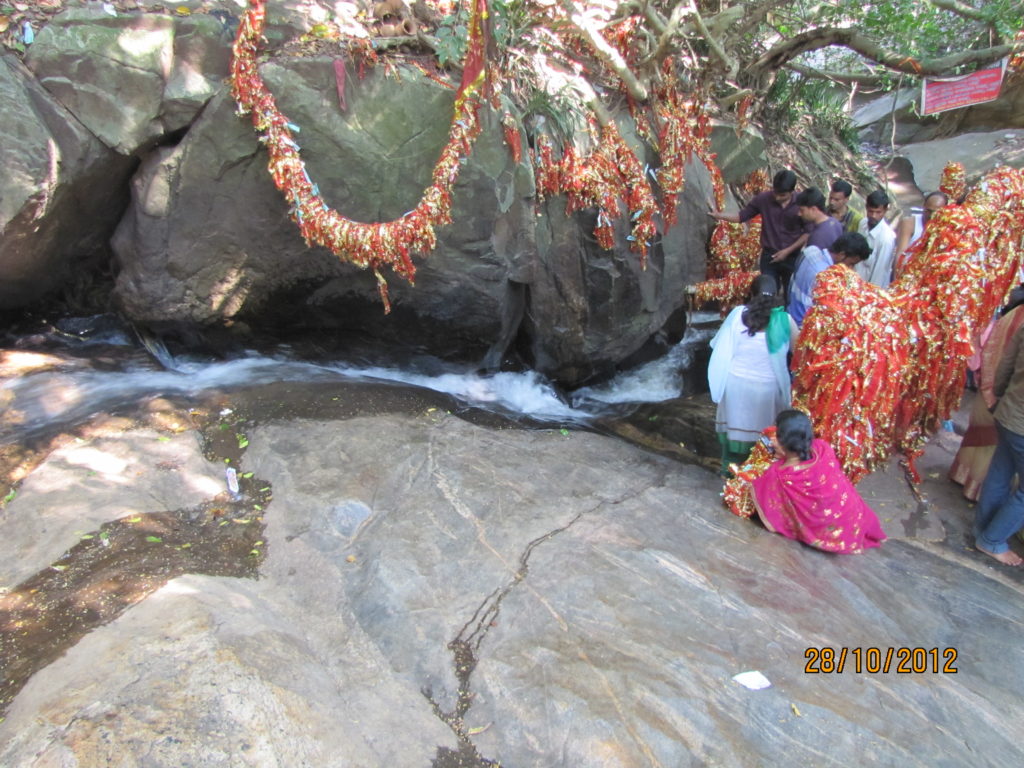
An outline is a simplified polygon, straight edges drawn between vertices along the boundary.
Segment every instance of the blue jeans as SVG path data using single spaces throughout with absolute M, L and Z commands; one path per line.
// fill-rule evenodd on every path
M 1013 432 L 997 422 L 998 442 L 988 472 L 982 487 L 974 525 L 974 533 L 977 545 L 992 553 L 999 554 L 1008 550 L 1007 540 L 1024 525 L 1024 435 Z M 1011 493 L 1012 486 L 1015 474 L 1019 479 L 1017 489 Z

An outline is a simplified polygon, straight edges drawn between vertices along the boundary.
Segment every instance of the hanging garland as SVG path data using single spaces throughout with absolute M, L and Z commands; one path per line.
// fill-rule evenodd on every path
M 730 309 L 743 303 L 746 299 L 750 291 L 751 283 L 760 273 L 756 271 L 735 271 L 722 277 L 707 280 L 695 285 L 694 304 L 699 307 L 712 303 L 718 303 L 723 315 L 727 313 Z
M 744 282 L 738 273 L 756 275 L 761 248 L 760 243 L 760 215 L 745 224 L 721 221 L 715 226 L 709 245 L 706 271 L 708 280 L 697 285 L 696 298 L 698 305 L 712 301 L 718 302 L 723 313 L 745 301 L 750 281 Z M 768 175 L 764 168 L 751 174 L 740 189 L 750 197 L 768 185 Z M 725 206 L 724 183 L 715 184 L 715 206 L 719 211 Z M 715 167 L 712 177 L 721 183 L 721 172 Z
M 543 134 L 537 138 L 537 151 L 533 156 L 538 199 L 542 201 L 557 194 L 564 194 L 567 198 L 567 214 L 593 207 L 597 209 L 597 222 L 593 233 L 601 248 L 612 249 L 615 245 L 614 221 L 627 212 L 631 220 L 630 248 L 640 255 L 641 265 L 645 267 L 648 248 L 656 234 L 655 216 L 660 210 L 645 176 L 645 170 L 612 122 L 598 128 L 592 121 L 591 133 L 599 136 L 594 151 L 581 159 L 571 145 L 564 148 L 561 161 L 554 159 L 554 148 L 549 137 Z
M 386 265 L 413 284 L 416 270 L 411 257 L 413 253 L 426 254 L 436 246 L 436 228 L 451 223 L 451 193 L 463 159 L 467 157 L 480 130 L 478 111 L 487 83 L 484 61 L 487 9 L 486 0 L 474 0 L 470 20 L 470 38 L 462 82 L 456 100 L 448 140 L 434 168 L 431 182 L 416 207 L 396 220 L 364 224 L 347 218 L 328 206 L 305 168 L 295 136 L 299 129 L 278 109 L 275 99 L 262 80 L 257 63 L 258 46 L 265 26 L 265 0 L 251 0 L 241 20 L 233 50 L 230 80 L 232 94 L 238 104 L 239 114 L 251 113 L 252 121 L 269 155 L 268 167 L 275 184 L 292 206 L 289 211 L 307 244 L 325 246 L 342 261 L 374 271 L 385 312 L 391 311 L 386 281 L 381 272 Z
M 827 436 L 844 468 L 855 483 L 889 458 L 894 428 L 894 412 L 903 395 L 899 383 L 909 358 L 900 315 L 887 292 L 863 280 L 851 269 L 843 265 L 835 265 L 818 274 L 813 292 L 813 306 L 804 319 L 792 362 L 794 401 L 810 413 L 817 433 Z

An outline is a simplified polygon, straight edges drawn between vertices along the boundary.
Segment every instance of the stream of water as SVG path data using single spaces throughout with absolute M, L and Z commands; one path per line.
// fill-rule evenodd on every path
M 68 428 L 98 412 L 109 411 L 157 396 L 195 397 L 206 391 L 258 386 L 276 383 L 383 382 L 445 394 L 470 407 L 542 423 L 583 424 L 629 404 L 660 402 L 687 394 L 685 372 L 713 333 L 714 313 L 698 313 L 683 339 L 663 357 L 619 374 L 604 383 L 564 394 L 536 371 L 483 374 L 433 361 L 426 373 L 421 365 L 368 365 L 339 361 L 312 361 L 300 359 L 285 345 L 269 353 L 250 352 L 229 360 L 200 359 L 184 355 L 172 357 L 161 344 L 147 341 L 148 354 L 127 334 L 114 329 L 81 336 L 67 333 L 47 338 L 43 350 L 49 362 L 17 371 L 18 361 L 31 355 L 24 344 L 5 353 L 10 373 L 0 386 L 0 400 L 9 415 L 0 424 L 0 443 L 9 443 L 55 428 Z

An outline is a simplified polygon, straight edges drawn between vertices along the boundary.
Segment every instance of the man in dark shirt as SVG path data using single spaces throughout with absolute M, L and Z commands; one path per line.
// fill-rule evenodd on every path
M 859 232 L 859 226 L 864 216 L 849 206 L 849 201 L 854 189 L 849 183 L 838 178 L 831 186 L 829 195 L 827 212 L 838 220 L 843 226 L 845 232 Z
M 810 229 L 806 245 L 812 245 L 827 251 L 832 245 L 843 233 L 843 225 L 835 218 L 825 212 L 826 201 L 823 193 L 816 188 L 812 187 L 802 191 L 796 198 L 796 202 L 801 218 L 809 225 Z
M 790 170 L 781 170 L 774 176 L 772 188 L 758 194 L 737 213 L 728 214 L 720 211 L 712 211 L 708 213 L 717 220 L 738 223 L 745 223 L 757 215 L 761 215 L 761 240 L 762 252 L 760 262 L 761 273 L 773 275 L 780 286 L 785 289 L 794 270 L 796 256 L 807 240 L 807 228 L 800 217 L 795 198 L 796 174 Z

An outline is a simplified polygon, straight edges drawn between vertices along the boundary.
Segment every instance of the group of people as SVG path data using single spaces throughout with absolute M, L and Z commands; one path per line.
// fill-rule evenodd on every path
M 901 219 L 895 228 L 886 220 L 891 200 L 881 189 L 868 195 L 863 216 L 849 205 L 853 188 L 844 180 L 833 183 L 828 199 L 815 187 L 796 192 L 797 175 L 788 169 L 776 173 L 771 189 L 754 196 L 738 213 L 709 212 L 716 220 L 742 223 L 761 216 L 760 274 L 752 283 L 747 302 L 729 313 L 713 340 L 708 376 L 712 399 L 717 403 L 716 427 L 721 447 L 723 477 L 731 477 L 731 465 L 743 463 L 766 428 L 775 425 L 771 446 L 776 459 L 767 472 L 752 482 L 752 494 L 758 515 L 768 529 L 826 551 L 854 553 L 878 545 L 886 538 L 877 517 L 846 477 L 829 443 L 814 437 L 809 416 L 791 408 L 791 385 L 788 360 L 803 320 L 813 301 L 813 289 L 818 273 L 835 265 L 845 265 L 873 284 L 886 289 L 893 278 L 899 255 L 921 236 L 931 214 L 948 202 L 941 192 L 927 196 L 924 210 Z M 1024 469 L 1024 344 L 1021 349 L 1022 412 L 1021 465 Z M 1024 491 L 1020 505 L 1024 514 Z
M 970 415 L 969 425 L 950 470 L 950 478 L 963 486 L 963 493 L 969 499 L 977 502 L 974 530 L 976 548 L 1005 564 L 1019 567 L 1024 561 L 1009 548 L 1008 539 L 1024 525 L 1024 489 L 1015 486 L 1015 478 L 1024 478 L 1024 330 L 1024 283 L 1011 292 L 1009 300 L 996 319 L 983 332 L 979 341 L 980 351 L 970 363 L 975 373 L 977 391 Z

